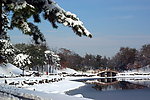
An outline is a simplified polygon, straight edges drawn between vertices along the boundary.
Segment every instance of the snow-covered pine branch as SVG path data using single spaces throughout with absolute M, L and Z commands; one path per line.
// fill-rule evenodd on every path
M 12 44 L 11 44 L 9 40 L 1 39 L 0 40 L 0 55 L 5 56 L 5 57 L 8 56 L 14 55 L 16 50 L 15 49 Z
M 30 56 L 25 54 L 21 54 L 23 53 L 16 55 L 14 59 L 14 64 L 19 67 L 23 68 L 31 63 L 30 58 Z
M 13 27 L 16 27 L 22 30 L 22 32 L 31 36 L 33 36 L 33 38 L 37 44 L 40 41 L 45 41 L 44 35 L 38 34 L 41 33 L 37 27 L 32 27 L 33 25 L 32 26 L 28 20 L 29 18 L 33 17 L 33 18 L 35 22 L 41 22 L 40 15 L 42 12 L 46 21 L 47 20 L 51 22 L 53 27 L 56 28 L 58 28 L 57 27 L 56 23 L 60 23 L 66 26 L 67 26 L 71 27 L 74 32 L 78 35 L 80 36 L 84 35 L 85 36 L 92 37 L 91 33 L 84 27 L 83 22 L 79 20 L 79 19 L 76 15 L 71 13 L 71 12 L 66 11 L 62 8 L 53 0 L 2 0 L 2 2 L 4 6 L 3 8 L 9 12 L 11 12 L 12 15 L 8 15 L 11 17 L 11 26 L 13 30 Z M 36 35 L 36 39 L 35 37 Z
M 41 42 L 45 41 L 45 39 L 43 35 L 40 31 L 37 26 L 36 26 L 32 23 L 28 22 L 28 18 L 29 18 L 35 14 L 36 14 L 36 8 L 35 10 L 34 6 L 31 5 L 26 2 L 26 0 L 12 0 L 12 1 L 10 0 L 10 2 L 7 1 L 3 4 L 5 4 L 5 7 L 4 8 L 8 11 L 12 11 L 11 26 L 12 30 L 15 27 L 20 28 L 18 29 L 22 30 L 23 33 L 29 35 L 33 37 L 33 40 L 35 40 L 35 43 L 39 43 L 39 41 L 43 41 Z
M 56 22 L 61 23 L 66 26 L 68 26 L 72 28 L 76 34 L 80 36 L 84 35 L 91 38 L 92 36 L 90 32 L 85 28 L 82 21 L 80 21 L 78 17 L 74 14 L 70 12 L 66 11 L 62 8 L 53 0 L 44 0 L 46 1 L 43 7 L 44 9 L 45 14 L 44 15 L 45 19 L 47 19 L 51 22 L 53 27 L 56 28 L 57 28 Z
M 35 8 L 31 5 L 26 2 L 27 1 L 21 0 L 20 2 L 16 2 L 9 4 L 8 3 L 8 8 L 12 10 L 14 13 L 12 17 L 12 19 L 11 23 L 12 27 L 17 27 L 23 31 L 23 33 L 28 34 L 32 33 L 31 32 L 31 29 L 28 24 L 27 19 L 31 17 L 34 12 L 35 14 Z
M 1 18 L 2 18 L 1 22 L 2 26 L 1 27 L 2 29 L 0 35 L 0 39 L 8 39 L 7 32 L 7 31 L 10 27 L 9 24 L 9 20 L 6 12 L 3 8 L 4 5 L 2 5 L 2 11 Z

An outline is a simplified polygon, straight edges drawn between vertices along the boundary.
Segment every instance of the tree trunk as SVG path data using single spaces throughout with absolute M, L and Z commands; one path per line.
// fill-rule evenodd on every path
M 44 66 L 42 64 L 42 73 L 44 73 Z
M 25 68 L 24 66 L 22 70 L 22 74 L 24 77 L 24 72 Z
M 39 73 L 39 66 L 37 66 L 37 70 Z

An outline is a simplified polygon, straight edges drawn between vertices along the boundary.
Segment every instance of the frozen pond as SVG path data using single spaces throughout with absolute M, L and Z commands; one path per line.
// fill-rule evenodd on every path
M 81 94 L 84 96 L 82 97 L 91 98 L 95 100 L 148 100 L 150 97 L 150 79 L 118 79 L 112 78 L 114 79 L 102 79 L 84 80 L 77 80 L 80 81 L 85 82 L 86 84 L 85 86 L 81 87 L 78 89 L 67 92 L 68 95 L 74 95 Z

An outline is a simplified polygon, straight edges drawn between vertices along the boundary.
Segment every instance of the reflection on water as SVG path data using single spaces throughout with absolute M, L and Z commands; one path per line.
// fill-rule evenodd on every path
M 141 78 L 137 79 L 135 79 L 131 78 L 133 79 L 127 78 L 101 78 L 97 79 L 91 79 L 87 80 L 89 79 L 83 80 L 77 80 L 83 82 L 87 84 L 91 84 L 93 86 L 91 87 L 97 90 L 102 91 L 116 90 L 120 90 L 133 89 L 137 89 L 150 88 L 150 81 L 149 77 L 148 79 L 139 79 Z
M 123 78 L 125 79 L 117 78 L 104 78 L 100 79 L 96 79 L 82 80 L 77 80 L 86 83 L 86 85 L 75 90 L 69 91 L 67 93 L 68 95 L 72 95 L 81 94 L 86 98 L 90 98 L 94 100 L 149 100 L 150 96 L 150 79 L 135 79 Z
M 90 80 L 86 80 L 85 83 L 92 84 L 94 84 L 94 86 L 92 86 L 94 89 L 102 91 L 114 90 L 118 90 L 133 89 L 138 89 L 149 88 L 150 86 L 150 81 L 149 79 L 145 80 L 144 78 L 144 80 L 140 79 L 124 79 L 108 78 L 104 78 L 102 79 Z

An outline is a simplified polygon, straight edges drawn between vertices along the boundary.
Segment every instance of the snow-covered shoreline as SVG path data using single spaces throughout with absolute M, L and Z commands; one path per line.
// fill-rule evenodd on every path
M 0 67 L 0 76 L 3 78 L 0 78 L 0 92 L 10 94 L 14 96 L 22 97 L 37 100 L 75 100 L 90 100 L 92 99 L 85 98 L 80 94 L 79 94 L 75 96 L 70 96 L 66 94 L 65 93 L 65 92 L 76 89 L 80 87 L 86 85 L 82 82 L 70 81 L 75 79 L 86 78 L 84 77 L 74 77 L 63 75 L 58 74 L 52 75 L 42 75 L 38 77 L 33 76 L 35 75 L 21 77 L 20 75 L 22 72 L 22 70 L 11 64 L 1 64 Z M 71 69 L 67 69 L 65 70 L 61 70 L 71 74 L 75 73 L 77 72 Z
M 21 77 L 21 76 L 18 75 L 22 73 L 22 71 L 21 70 L 10 64 L 5 65 L 7 66 L 0 66 L 0 68 L 1 76 L 5 75 L 5 77 L 1 78 L 0 79 L 0 92 L 8 93 L 9 94 L 36 100 L 78 100 L 92 100 L 88 98 L 84 98 L 82 94 L 78 94 L 73 96 L 66 95 L 68 94 L 65 93 L 71 90 L 77 89 L 85 85 L 85 83 L 74 81 L 73 80 L 91 79 L 104 78 L 106 77 L 100 77 L 95 74 L 77 72 L 72 69 L 67 69 L 59 71 L 61 72 L 56 72 L 60 74 L 48 75 L 42 75 L 38 77 L 33 76 L 35 75 Z M 134 72 L 135 73 L 128 72 L 124 73 L 120 73 L 115 77 L 112 78 L 148 78 L 150 79 L 150 73 L 143 73 L 142 75 L 138 75 L 138 73 Z M 63 74 L 61 73 L 65 73 L 66 74 Z M 16 75 L 17 77 L 14 76 Z M 113 77 L 109 77 L 111 78 Z M 146 75 L 143 75 L 144 74 Z M 8 78 L 5 78 L 6 77 Z
M 85 85 L 85 84 L 81 82 L 71 81 L 72 78 L 67 78 L 61 81 L 57 82 L 50 83 L 38 84 L 26 86 L 22 86 L 21 88 L 15 87 L 17 86 L 12 86 L 5 84 L 4 83 L 5 80 L 7 80 L 7 82 L 17 81 L 21 81 L 20 82 L 26 79 L 35 80 L 36 80 L 40 79 L 39 80 L 47 78 L 48 79 L 54 78 L 54 76 L 45 76 L 41 77 L 32 77 L 34 78 L 29 77 L 25 77 L 14 79 L 16 78 L 1 78 L 0 81 L 1 85 L 0 86 L 0 90 L 6 93 L 7 93 L 15 95 L 23 96 L 24 97 L 33 99 L 38 100 L 61 100 L 63 98 L 65 100 L 89 100 L 91 99 L 83 98 L 81 94 L 77 96 L 68 96 L 65 92 L 76 89 L 80 87 Z M 55 76 L 55 78 L 57 77 L 59 76 Z

